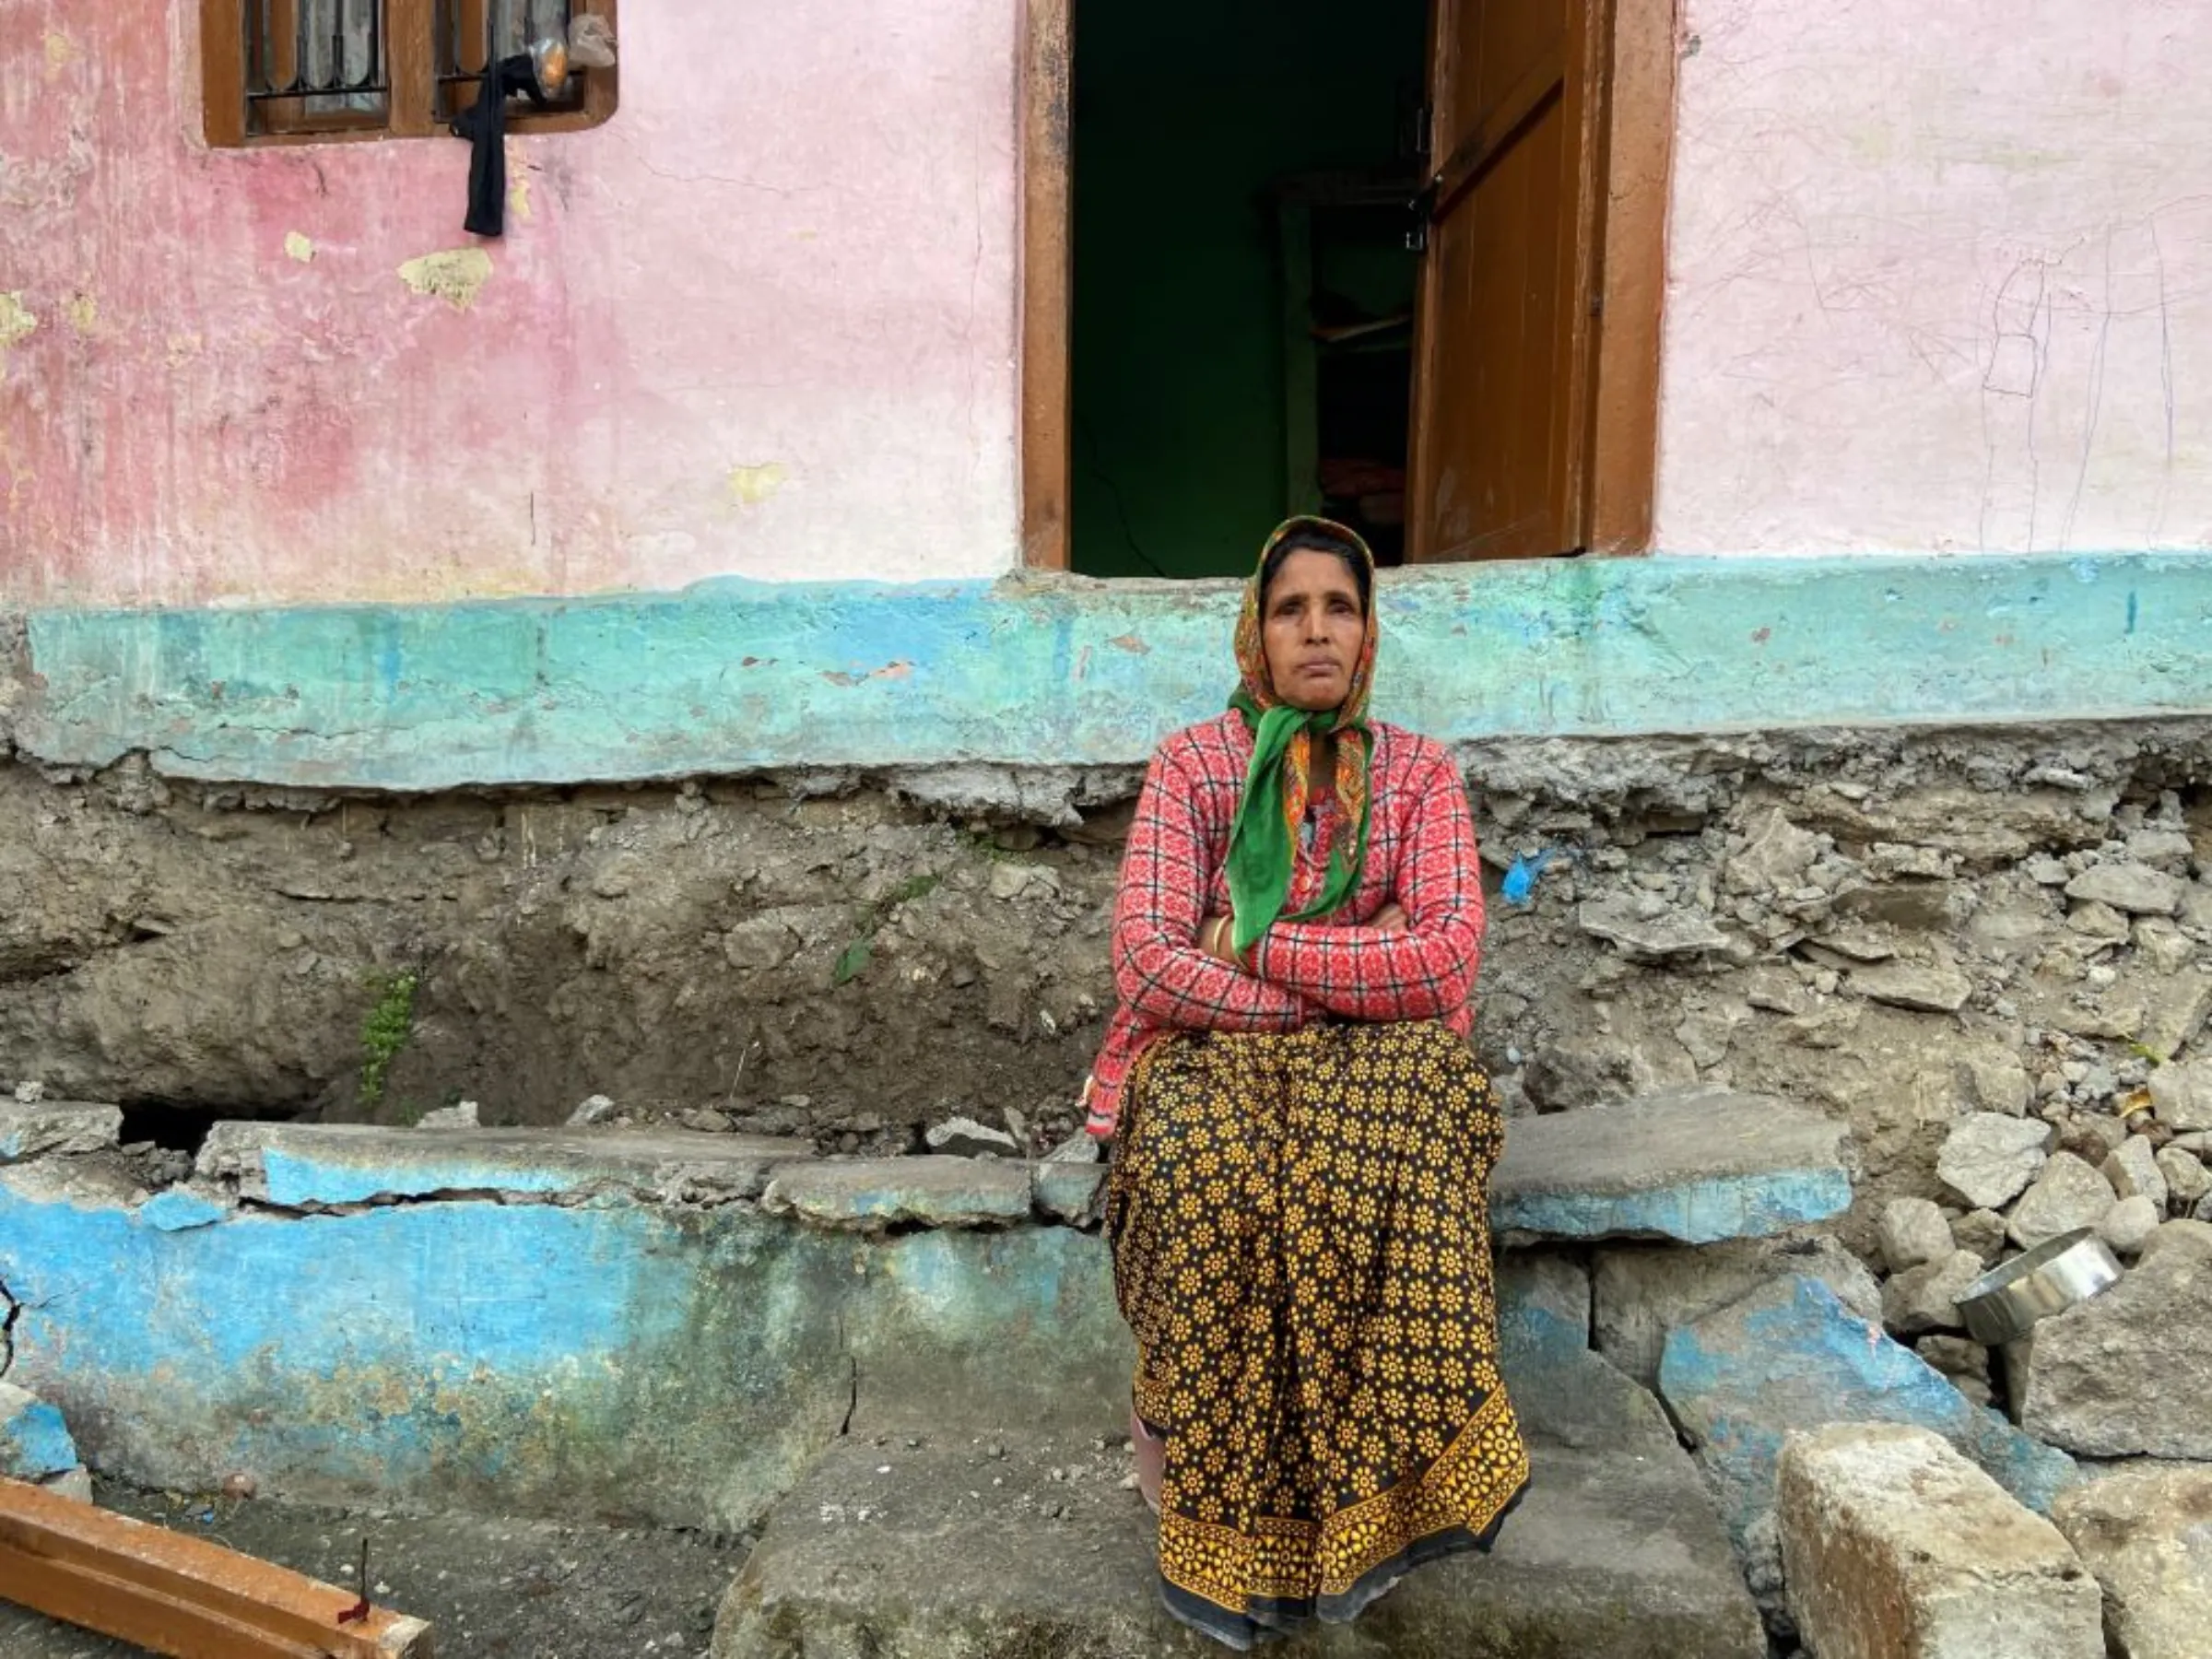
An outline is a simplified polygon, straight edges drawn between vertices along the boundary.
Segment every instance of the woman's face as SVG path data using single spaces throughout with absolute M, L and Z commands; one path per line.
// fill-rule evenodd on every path
M 1344 559 L 1325 552 L 1301 548 L 1285 558 L 1263 596 L 1263 641 L 1275 693 L 1290 706 L 1308 712 L 1335 709 L 1345 701 L 1365 642 L 1366 622 L 1357 582 Z

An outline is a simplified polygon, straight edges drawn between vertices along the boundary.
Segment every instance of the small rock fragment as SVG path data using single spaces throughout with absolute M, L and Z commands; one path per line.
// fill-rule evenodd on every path
M 2169 1195 L 2168 1183 L 2149 1140 L 2133 1135 L 2122 1141 L 2102 1164 L 2102 1172 L 2122 1200 L 2141 1194 L 2151 1199 L 2162 1218 Z
M 1915 1353 L 1947 1377 L 1956 1390 L 1971 1404 L 1978 1406 L 1992 1406 L 1994 1396 L 1990 1378 L 1988 1351 L 1983 1346 L 1961 1335 L 1933 1335 L 1921 1337 L 1914 1345 Z
M 2079 900 L 2093 900 L 2130 914 L 2173 916 L 2180 909 L 2183 884 L 2176 878 L 2141 864 L 2124 863 L 2095 865 L 2071 879 L 2065 889 L 2068 897 Z
M 1046 1154 L 1043 1161 L 1051 1163 L 1070 1163 L 1086 1164 L 1099 1162 L 1103 1156 L 1100 1141 L 1086 1130 L 1078 1129 Z
M 2194 844 L 2186 833 L 2171 829 L 2146 828 L 2128 836 L 2126 845 L 2129 857 L 2138 864 L 2178 874 L 2185 873 L 2194 855 Z
M 1019 1156 L 1019 1148 L 1013 1136 L 1004 1131 L 964 1117 L 957 1117 L 929 1127 L 924 1137 L 930 1151 L 949 1156 L 1016 1158 Z
M 1723 948 L 1729 941 L 1705 913 L 1659 906 L 1658 913 L 1644 916 L 1634 900 L 1627 895 L 1611 895 L 1582 903 L 1577 912 L 1577 923 L 1585 933 L 1616 945 L 1630 959 L 1658 960 L 1700 955 Z
M 96 1500 L 89 1471 L 81 1465 L 41 1480 L 38 1484 L 44 1489 L 82 1503 L 90 1504 Z
M 2139 1254 L 2147 1241 L 2164 1219 L 2164 1208 L 2147 1195 L 2139 1194 L 2121 1199 L 2111 1207 L 2096 1225 L 2097 1235 L 2119 1256 L 2131 1260 Z
M 2005 1217 L 1994 1209 L 1983 1208 L 1965 1213 L 1951 1221 L 1952 1238 L 1958 1249 L 1976 1254 L 1986 1267 L 1994 1264 L 2002 1254 L 2006 1242 Z
M 2103 1586 L 2113 1651 L 2131 1659 L 2200 1659 L 2212 1629 L 2212 1538 L 2207 1538 L 2207 1521 L 2212 1519 L 2212 1468 L 2168 1465 L 2126 1467 L 2077 1486 L 2057 1497 L 2052 1518 Z
M 1726 862 L 1722 881 L 1724 889 L 1736 893 L 1760 894 L 1794 888 L 1821 853 L 1818 836 L 1794 825 L 1780 808 L 1772 808 L 1751 830 L 1744 848 Z
M 1851 988 L 1870 1000 L 1911 1010 L 1950 1013 L 1962 1007 L 1971 994 L 1971 982 L 1955 969 L 1893 960 L 1855 967 L 1850 973 Z
M 2161 980 L 2152 988 L 2140 1031 L 2141 1045 L 2152 1055 L 2167 1061 L 2195 1041 L 2212 1016 L 2212 975 L 2190 966 L 2174 969 L 2160 969 Z M 2147 929 L 2154 924 L 2147 922 L 2139 925 Z
M 2196 1156 L 2176 1146 L 2169 1145 L 2157 1153 L 2157 1164 L 2168 1185 L 2170 1205 L 2176 1209 L 2186 1210 L 2212 1192 L 2212 1174 Z
M 1957 1250 L 1949 1224 L 1938 1206 L 1924 1198 L 1900 1198 L 1886 1205 L 1878 1227 L 1878 1239 L 1885 1261 L 1892 1273 L 1900 1273 L 1927 1264 L 1946 1260 Z
M 1883 1323 L 1893 1333 L 1910 1337 L 1931 1331 L 1959 1330 L 1961 1324 L 1955 1301 L 1983 1271 L 1980 1256 L 1958 1250 L 1938 1260 L 1894 1275 L 1883 1288 Z
M 2098 1225 L 2117 1199 L 2110 1182 L 2094 1167 L 2072 1154 L 2062 1151 L 2052 1155 L 2007 1219 L 2007 1234 L 2013 1242 L 2025 1250 L 2064 1233 Z
M 567 1120 L 567 1125 L 571 1127 L 589 1126 L 599 1124 L 613 1114 L 617 1109 L 615 1100 L 602 1094 L 595 1094 L 589 1097 L 577 1106 Z
M 18 1103 L 29 1105 L 41 1103 L 44 1100 L 45 1088 L 41 1081 L 27 1080 L 17 1083 L 14 1091 L 14 1099 Z
M 464 1100 L 453 1106 L 425 1112 L 418 1121 L 417 1127 L 429 1130 L 473 1129 L 479 1127 L 478 1103 L 472 1100 Z
M 683 1128 L 696 1132 L 717 1134 L 729 1132 L 732 1126 L 729 1119 L 720 1112 L 707 1108 L 697 1108 L 685 1112 L 680 1120 Z
M 1974 1113 L 1959 1119 L 1948 1135 L 1936 1162 L 1937 1175 L 1976 1208 L 1997 1209 L 2024 1190 L 2043 1165 L 2051 1133 L 2049 1126 L 2038 1121 L 1998 1113 Z
M 2196 1059 L 2162 1065 L 2152 1072 L 2148 1085 L 2156 1115 L 2160 1123 L 2180 1133 L 2212 1131 L 2212 1059 Z
M 2077 904 L 2068 915 L 2066 924 L 2069 929 L 2093 941 L 2108 944 L 2123 943 L 2131 936 L 2131 927 L 2126 916 L 2110 905 L 2091 900 Z

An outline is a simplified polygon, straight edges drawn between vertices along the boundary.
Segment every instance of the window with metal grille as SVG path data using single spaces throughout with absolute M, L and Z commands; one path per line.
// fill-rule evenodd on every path
M 488 68 L 545 39 L 565 39 L 574 18 L 593 14 L 614 25 L 615 0 L 202 0 L 206 137 L 216 147 L 433 135 L 475 102 Z M 541 103 L 520 96 L 511 100 L 510 124 L 515 131 L 559 130 L 595 124 L 614 112 L 618 70 L 571 65 L 564 85 Z

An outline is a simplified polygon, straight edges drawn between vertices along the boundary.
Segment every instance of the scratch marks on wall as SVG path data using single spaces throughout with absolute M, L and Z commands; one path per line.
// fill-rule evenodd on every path
M 493 273 L 493 264 L 488 253 L 478 247 L 436 252 L 409 260 L 398 267 L 399 276 L 416 294 L 439 298 L 457 311 L 469 311 Z
M 1802 0 L 1684 0 L 1683 21 L 1706 45 L 1682 70 L 1672 210 L 1659 542 L 1676 550 L 1843 550 L 1870 544 L 1947 552 L 2212 547 L 2212 112 L 2184 92 L 2212 45 L 2212 10 L 2120 0 L 2092 18 L 2056 0 L 1963 0 L 1935 14 L 1909 0 L 1862 0 L 1841 10 Z M 2034 37 L 2037 53 L 1991 53 L 1990 40 Z
M 1993 512 L 2001 501 L 2027 501 L 2027 521 L 2023 527 L 2006 526 L 1999 535 L 1999 546 L 2016 536 L 2027 547 L 2035 545 L 2034 505 L 2040 490 L 2040 469 L 2035 448 L 2035 407 L 2047 358 L 2051 323 L 2047 263 L 2042 256 L 2030 256 L 2017 264 L 1999 285 L 1992 304 L 1987 360 L 1982 382 L 1982 425 L 1985 464 L 1976 541 L 1984 550 L 1993 545 Z M 1999 457 L 2008 459 L 2001 479 Z M 2024 480 L 2013 476 L 2024 468 Z
M 2063 550 L 2117 542 L 2158 546 L 2166 539 L 2180 446 L 2172 306 L 2159 220 L 2165 207 L 2143 216 L 2111 218 L 2081 232 L 2062 248 L 2031 252 L 2010 265 L 1991 300 L 1981 400 L 1985 469 L 1977 538 L 1980 547 Z M 2199 226 L 2189 241 L 2196 249 L 2212 249 L 2211 226 Z

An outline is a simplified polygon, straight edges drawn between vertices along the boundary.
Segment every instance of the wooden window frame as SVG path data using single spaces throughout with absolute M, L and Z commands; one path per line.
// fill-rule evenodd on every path
M 1588 401 L 1587 524 L 1591 552 L 1633 556 L 1652 547 L 1656 476 L 1666 224 L 1675 119 L 1678 41 L 1674 6 L 1664 0 L 1603 0 L 1597 10 L 1606 24 L 1598 218 L 1593 394 Z M 1072 290 L 1072 88 L 1075 0 L 1024 0 L 1019 88 L 1021 192 L 1020 364 L 1021 540 L 1026 568 L 1065 571 L 1070 569 L 1070 309 Z
M 245 18 L 247 7 L 259 0 L 200 0 L 204 134 L 208 146 L 218 148 L 283 147 L 447 135 L 451 116 L 439 113 L 435 23 L 440 0 L 385 0 L 382 34 L 389 85 L 383 119 L 334 117 L 328 128 L 263 134 L 252 132 L 248 119 Z M 508 129 L 521 135 L 579 131 L 610 120 L 618 105 L 618 68 L 575 70 L 584 92 L 580 107 L 542 112 L 511 112 Z M 617 0 L 571 0 L 571 16 L 597 15 L 617 29 Z

